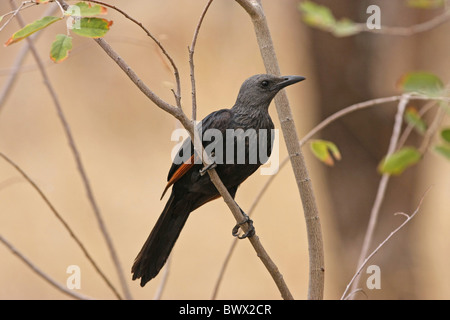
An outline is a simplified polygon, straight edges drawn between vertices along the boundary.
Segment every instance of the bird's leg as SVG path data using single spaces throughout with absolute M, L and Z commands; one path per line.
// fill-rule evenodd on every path
M 232 234 L 234 237 L 238 237 L 239 239 L 243 239 L 245 238 L 254 236 L 255 232 L 255 229 L 253 225 L 253 220 L 251 220 L 249 216 L 240 208 L 239 208 L 241 212 L 244 217 L 244 221 L 237 223 L 232 230 Z M 240 236 L 238 235 L 240 227 L 245 224 L 247 223 L 248 225 L 248 231 L 243 234 L 243 235 Z

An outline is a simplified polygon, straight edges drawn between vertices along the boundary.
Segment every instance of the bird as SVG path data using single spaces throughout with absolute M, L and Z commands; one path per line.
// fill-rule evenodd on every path
M 221 196 L 205 171 L 214 168 L 234 200 L 239 186 L 265 162 L 272 152 L 274 136 L 273 132 L 274 126 L 268 110 L 272 100 L 281 89 L 306 79 L 301 76 L 279 76 L 268 74 L 257 74 L 246 79 L 241 86 L 235 104 L 229 109 L 221 109 L 208 114 L 197 126 L 197 130 L 203 135 L 202 143 L 205 151 L 210 150 L 209 154 L 214 162 L 208 165 L 204 165 L 195 154 L 190 137 L 186 138 L 173 160 L 168 174 L 167 183 L 162 198 L 168 189 L 172 186 L 171 193 L 161 214 L 148 237 L 134 261 L 131 271 L 133 280 L 140 279 L 140 286 L 143 287 L 156 276 L 164 265 L 182 230 L 191 212 L 203 205 Z M 239 226 L 245 223 L 249 223 L 248 232 L 238 238 L 250 237 L 255 234 L 252 222 L 241 208 L 241 211 L 246 219 L 235 226 L 232 232 L 234 236 L 238 236 Z M 265 156 L 257 157 L 260 153 Z

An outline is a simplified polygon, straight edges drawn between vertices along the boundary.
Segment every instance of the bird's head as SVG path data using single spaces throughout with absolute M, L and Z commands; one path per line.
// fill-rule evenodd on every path
M 278 76 L 267 74 L 259 74 L 251 77 L 244 81 L 240 89 L 236 102 L 235 107 L 242 107 L 249 108 L 247 107 L 265 108 L 267 109 L 271 101 L 280 90 L 292 84 L 305 80 L 305 78 L 301 76 Z

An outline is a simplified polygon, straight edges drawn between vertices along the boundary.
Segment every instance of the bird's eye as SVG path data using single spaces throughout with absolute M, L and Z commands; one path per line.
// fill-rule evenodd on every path
M 263 87 L 267 87 L 269 85 L 269 81 L 265 80 L 264 79 L 261 83 L 262 88 Z

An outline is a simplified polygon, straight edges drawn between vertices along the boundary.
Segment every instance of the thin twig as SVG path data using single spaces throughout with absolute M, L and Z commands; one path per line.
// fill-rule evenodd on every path
M 190 74 L 191 80 L 191 85 L 192 105 L 192 115 L 191 119 L 195 121 L 197 117 L 196 89 L 194 61 L 194 57 L 195 47 L 201 25 L 209 7 L 213 0 L 209 0 L 206 5 L 200 17 L 199 21 L 195 30 L 191 45 L 188 47 L 189 55 Z
M 15 83 L 17 79 L 23 63 L 29 51 L 29 45 L 26 41 L 17 55 L 15 60 L 12 66 L 9 71 L 8 77 L 5 81 L 5 83 L 2 88 L 0 94 L 0 113 L 2 108 L 5 104 L 9 95 L 10 94 Z M 42 17 L 48 16 L 55 12 L 57 8 L 56 6 L 49 6 L 45 12 L 43 13 Z M 31 39 L 34 43 L 42 33 L 38 32 L 30 36 Z
M 5 28 L 18 13 L 22 10 L 32 7 L 36 5 L 37 4 L 32 1 L 23 1 L 19 6 L 19 7 L 10 12 L 7 13 L 2 16 L 3 18 L 6 16 L 10 15 L 10 16 L 0 28 L 0 32 Z M 29 6 L 25 6 L 26 4 L 30 4 Z
M 86 172 L 77 147 L 76 146 L 70 127 L 66 119 L 57 95 L 51 83 L 39 54 L 32 41 L 28 38 L 27 38 L 32 54 L 39 68 L 43 81 L 49 92 L 57 112 L 57 115 L 62 125 L 70 148 L 72 152 L 87 195 L 88 200 L 93 210 L 100 229 L 105 240 L 118 275 L 124 294 L 127 299 L 131 299 L 131 294 L 129 291 L 118 256 L 115 249 L 111 238 L 104 222 L 99 208 L 96 201 Z M 20 14 L 17 14 L 17 18 L 22 28 L 25 24 Z M 12 1 L 11 5 L 15 8 L 15 5 Z
M 380 210 L 382 204 L 386 193 L 388 183 L 390 179 L 390 174 L 383 174 L 380 181 L 374 203 L 371 212 L 367 229 L 358 261 L 358 266 L 361 265 L 368 253 L 369 248 L 372 242 L 375 228 L 377 224 Z M 403 94 L 398 105 L 394 124 L 393 131 L 387 153 L 387 156 L 393 154 L 396 150 L 400 136 L 404 112 L 407 104 L 410 99 L 410 94 Z M 352 291 L 355 290 L 358 285 L 359 277 L 353 282 Z
M 357 24 L 357 27 L 360 32 L 369 32 L 379 34 L 397 36 L 410 36 L 431 30 L 437 27 L 446 22 L 450 20 L 450 10 L 446 9 L 443 13 L 425 22 L 410 26 L 411 27 L 397 27 L 383 26 L 379 29 L 368 29 L 366 23 Z
M 179 72 L 177 67 L 173 59 L 158 39 L 141 23 L 121 9 L 113 5 L 106 3 L 102 1 L 93 0 L 88 2 L 90 2 L 102 5 L 111 9 L 115 10 L 134 23 L 140 27 L 147 35 L 147 36 L 151 38 L 164 55 L 169 61 L 172 67 L 176 83 L 176 91 L 174 94 L 177 106 L 181 109 L 181 85 Z M 62 1 L 56 1 L 62 6 L 66 9 L 66 4 Z
M 92 298 L 85 295 L 80 294 L 73 290 L 71 290 L 61 284 L 48 275 L 40 269 L 25 256 L 19 251 L 9 242 L 0 234 L 0 242 L 4 244 L 10 251 L 20 259 L 27 265 L 29 266 L 31 270 L 37 274 L 51 285 L 58 289 L 60 291 L 76 299 L 83 300 L 92 300 Z
M 18 171 L 25 179 L 37 192 L 47 205 L 69 234 L 74 240 L 96 271 L 104 281 L 118 299 L 122 299 L 122 297 L 114 286 L 97 264 L 77 235 L 74 232 L 69 225 L 59 213 L 35 182 L 20 168 L 17 164 L 4 154 L 0 152 L 0 157 L 2 158 Z
M 406 220 L 402 224 L 389 234 L 389 236 L 377 246 L 377 248 L 361 262 L 360 266 L 357 270 L 352 278 L 348 284 L 341 298 L 341 300 L 347 299 L 347 293 L 349 289 L 352 285 L 359 276 L 362 270 L 367 263 L 390 239 L 390 238 L 406 225 L 418 212 L 420 208 L 425 197 L 431 188 L 431 185 L 425 192 L 422 197 L 415 211 L 410 216 L 402 212 L 395 213 L 395 215 L 402 215 L 406 217 Z M 353 289 L 352 292 L 353 292 L 358 289 Z

